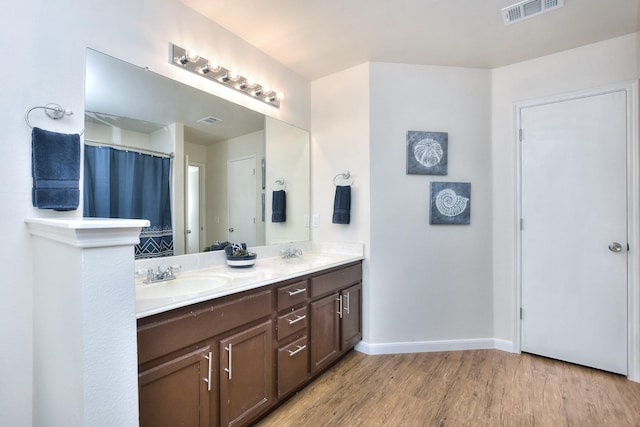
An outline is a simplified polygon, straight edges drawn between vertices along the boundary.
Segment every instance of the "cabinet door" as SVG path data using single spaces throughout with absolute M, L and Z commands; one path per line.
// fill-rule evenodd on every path
M 338 301 L 339 294 L 335 293 L 311 303 L 311 333 L 311 373 L 316 372 L 338 356 L 340 343 L 339 334 Z
M 362 338 L 361 317 L 362 284 L 358 284 L 346 289 L 341 292 L 342 309 L 341 330 L 341 350 L 344 351 L 353 347 Z
M 243 425 L 250 419 L 272 405 L 274 384 L 273 379 L 272 325 L 272 321 L 268 320 L 262 324 L 243 330 L 220 341 L 219 347 L 220 355 L 220 422 L 221 426 Z
M 211 378 L 212 360 L 213 356 L 210 345 L 200 349 L 181 356 L 150 369 L 139 373 L 139 391 L 140 427 L 176 426 L 204 427 L 210 425 L 210 390 Z

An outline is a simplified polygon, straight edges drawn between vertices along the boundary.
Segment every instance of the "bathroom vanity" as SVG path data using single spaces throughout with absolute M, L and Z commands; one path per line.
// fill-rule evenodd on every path
M 259 259 L 255 266 L 247 269 L 233 269 L 223 265 L 177 274 L 176 283 L 165 282 L 148 285 L 137 283 L 139 389 L 140 425 L 239 426 L 254 421 L 321 373 L 356 344 L 362 337 L 361 305 L 362 301 L 362 255 L 304 255 L 287 261 L 278 257 Z M 171 291 L 171 286 L 206 283 L 208 276 L 211 280 L 210 291 L 198 289 L 185 298 L 169 291 L 168 298 L 159 293 L 142 292 L 145 286 L 160 285 Z

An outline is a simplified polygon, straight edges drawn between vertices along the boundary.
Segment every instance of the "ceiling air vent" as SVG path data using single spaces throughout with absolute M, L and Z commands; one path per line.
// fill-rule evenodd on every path
M 222 120 L 212 116 L 208 116 L 201 119 L 197 120 L 197 122 L 206 125 L 212 125 L 216 123 L 221 122 Z
M 522 20 L 550 11 L 564 6 L 564 0 L 525 0 L 502 9 L 502 14 L 505 25 L 509 25 Z

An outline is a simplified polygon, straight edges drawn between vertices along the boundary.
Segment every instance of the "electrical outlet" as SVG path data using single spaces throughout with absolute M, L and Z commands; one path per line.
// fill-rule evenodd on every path
M 314 227 L 319 227 L 319 216 L 318 214 L 314 214 L 312 218 L 313 226 Z
M 309 227 L 310 225 L 310 218 L 308 214 L 306 215 L 304 215 L 304 227 Z

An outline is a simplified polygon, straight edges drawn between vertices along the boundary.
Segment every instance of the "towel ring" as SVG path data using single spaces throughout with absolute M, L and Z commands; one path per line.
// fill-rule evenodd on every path
M 29 128 L 33 129 L 33 127 L 29 120 L 29 115 L 33 110 L 38 109 L 43 109 L 45 114 L 50 118 L 54 120 L 60 119 L 67 115 L 73 115 L 73 111 L 69 109 L 62 108 L 59 104 L 54 103 L 50 103 L 43 106 L 36 106 L 29 109 L 27 111 L 25 114 L 25 121 Z M 85 130 L 83 129 L 80 135 L 83 135 Z
M 333 181 L 334 186 L 336 186 L 338 185 L 336 181 L 339 178 L 341 178 L 347 181 L 347 185 L 351 185 L 353 183 L 353 179 L 352 179 L 349 171 L 344 171 L 346 172 L 340 173 L 334 176 Z
M 280 178 L 275 181 L 275 184 L 280 185 L 283 187 L 282 190 L 286 190 L 287 188 L 286 182 L 285 182 L 284 178 Z

